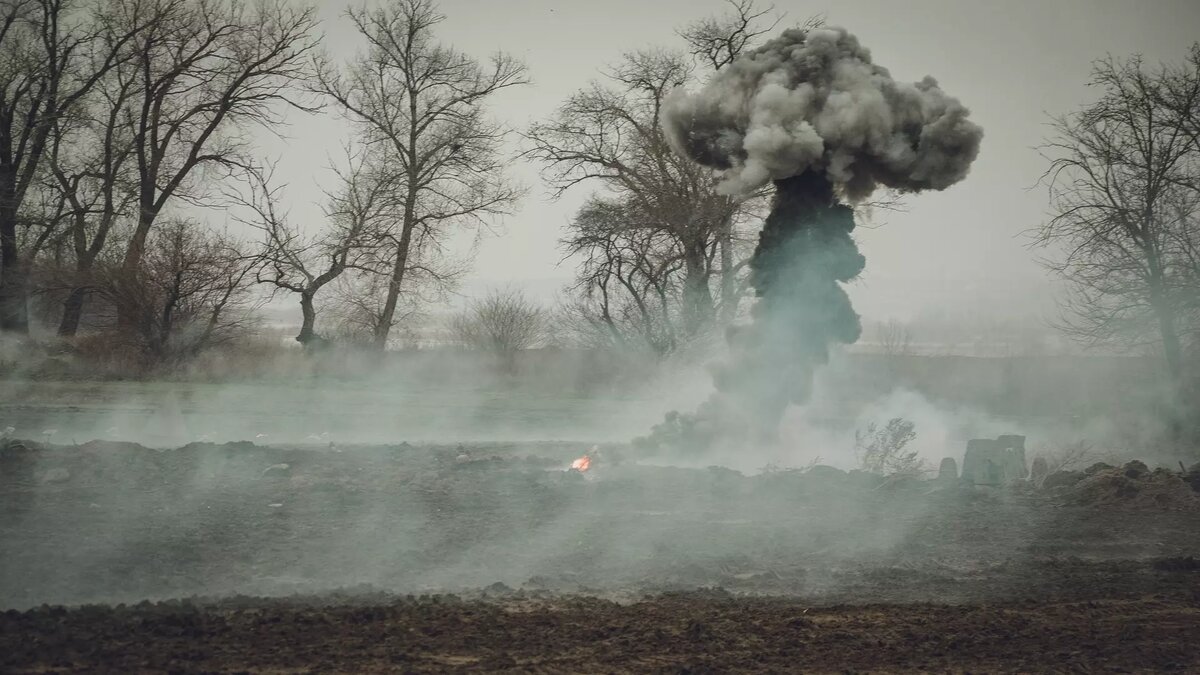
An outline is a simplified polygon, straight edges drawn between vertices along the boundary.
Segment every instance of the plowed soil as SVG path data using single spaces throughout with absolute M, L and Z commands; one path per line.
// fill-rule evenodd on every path
M 324 604 L 313 601 L 229 601 L 208 605 L 173 604 L 79 609 L 67 612 L 45 609 L 0 616 L 0 667 L 7 672 L 370 672 L 721 672 L 1109 672 L 1194 671 L 1200 662 L 1200 614 L 1195 597 L 1053 603 L 1030 602 L 956 606 L 918 604 L 814 607 L 793 599 L 746 599 L 695 593 L 655 597 L 623 605 L 592 598 L 488 602 L 441 598 Z
M 568 445 L 444 447 L 303 448 L 197 445 L 164 451 L 111 442 L 63 447 L 11 441 L 0 446 L 0 610 L 0 672 L 663 672 L 1200 671 L 1200 517 L 1185 478 L 1126 471 L 1110 499 L 1086 499 L 1071 484 L 1043 490 L 1027 484 L 990 488 L 819 470 L 743 475 L 723 469 L 648 466 L 603 453 L 586 475 L 564 469 L 584 448 Z

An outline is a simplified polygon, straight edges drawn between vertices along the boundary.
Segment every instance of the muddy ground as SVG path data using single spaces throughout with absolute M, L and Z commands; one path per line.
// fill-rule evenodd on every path
M 1129 465 L 1058 476 L 1051 486 L 972 487 L 952 482 L 897 480 L 821 467 L 748 476 L 721 468 L 687 469 L 633 462 L 617 448 L 603 450 L 587 474 L 564 470 L 587 446 L 560 444 L 266 448 L 247 444 L 196 444 L 163 452 L 130 444 L 96 443 L 65 447 L 7 440 L 0 448 L 0 610 L 0 670 L 362 671 L 529 670 L 546 672 L 782 670 L 1194 670 L 1200 668 L 1200 522 L 1195 475 Z

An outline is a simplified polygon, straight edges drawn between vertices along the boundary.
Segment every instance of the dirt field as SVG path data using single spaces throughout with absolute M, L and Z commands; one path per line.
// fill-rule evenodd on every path
M 111 442 L 65 447 L 7 441 L 0 454 L 0 609 L 0 671 L 380 671 L 513 670 L 595 672 L 1031 670 L 1197 670 L 1200 666 L 1200 509 L 1196 476 L 1130 465 L 1057 476 L 1054 486 L 987 488 L 841 472 L 827 467 L 746 476 L 723 468 L 685 469 L 622 461 L 620 448 L 605 449 L 587 474 L 564 470 L 587 447 L 563 444 L 268 448 L 245 444 L 195 444 L 167 452 Z
M 715 593 L 660 596 L 624 605 L 597 599 L 470 601 L 453 598 L 293 601 L 233 600 L 207 605 L 179 604 L 86 608 L 69 612 L 47 609 L 0 615 L 0 667 L 7 672 L 114 672 L 444 672 L 461 671 L 576 672 L 923 672 L 936 671 L 1107 672 L 1195 671 L 1200 659 L 1200 618 L 1195 597 L 1051 603 L 1028 602 L 957 606 L 919 604 L 816 607 L 791 599 L 746 599 Z

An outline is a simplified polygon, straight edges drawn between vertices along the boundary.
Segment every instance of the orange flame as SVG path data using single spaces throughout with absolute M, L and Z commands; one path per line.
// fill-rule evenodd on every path
M 581 472 L 585 472 L 589 469 L 591 461 L 589 455 L 585 455 L 574 460 L 571 465 L 571 469 L 573 469 Z

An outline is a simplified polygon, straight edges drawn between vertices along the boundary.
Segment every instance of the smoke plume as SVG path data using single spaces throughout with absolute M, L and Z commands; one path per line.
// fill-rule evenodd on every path
M 844 28 L 793 29 L 727 65 L 696 93 L 677 92 L 668 102 L 662 125 L 678 153 L 721 172 L 720 190 L 730 194 L 746 193 L 773 181 L 776 192 L 749 267 L 757 299 L 750 324 L 730 332 L 730 360 L 716 372 L 717 395 L 704 404 L 696 416 L 670 415 L 649 439 L 656 444 L 703 441 L 717 434 L 745 431 L 772 436 L 787 405 L 807 401 L 815 368 L 827 361 L 831 345 L 854 343 L 861 333 L 860 321 L 841 285 L 859 275 L 865 263 L 851 235 L 855 225 L 852 207 L 881 185 L 902 192 L 944 189 L 964 178 L 978 152 L 983 130 L 967 118 L 968 110 L 941 90 L 931 76 L 917 83 L 896 82 Z
M 697 162 L 723 171 L 722 190 L 728 193 L 748 192 L 769 182 L 810 173 L 814 178 L 824 176 L 846 201 L 855 202 L 871 194 L 881 184 L 904 192 L 946 188 L 964 178 L 978 151 L 982 130 L 967 119 L 968 109 L 942 91 L 931 76 L 913 84 L 894 81 L 887 70 L 871 62 L 870 52 L 843 28 L 821 28 L 808 31 L 792 29 L 720 70 L 698 94 L 676 93 L 667 104 L 663 128 L 677 151 Z

